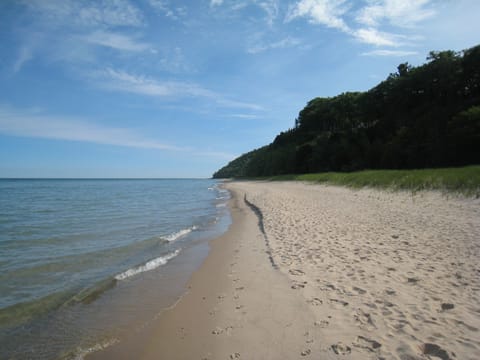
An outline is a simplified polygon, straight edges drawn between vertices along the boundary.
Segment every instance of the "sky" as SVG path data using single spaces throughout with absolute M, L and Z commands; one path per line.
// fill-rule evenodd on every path
M 347 91 L 367 91 L 395 71 L 400 62 L 421 65 L 431 50 L 464 50 L 480 43 L 480 0 L 168 0 L 0 0 L 0 177 L 120 178 L 207 177 L 239 155 L 269 143 L 281 132 L 293 127 L 300 110 L 314 97 L 331 97 Z

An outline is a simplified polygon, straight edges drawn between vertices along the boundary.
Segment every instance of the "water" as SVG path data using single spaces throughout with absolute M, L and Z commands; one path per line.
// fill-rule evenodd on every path
M 230 220 L 225 205 L 229 195 L 212 180 L 9 180 L 0 180 L 0 358 L 40 359 L 73 358 L 120 340 L 134 329 L 138 329 L 156 317 L 163 308 L 171 304 L 181 293 L 190 274 L 198 267 L 208 251 L 207 240 L 225 231 Z

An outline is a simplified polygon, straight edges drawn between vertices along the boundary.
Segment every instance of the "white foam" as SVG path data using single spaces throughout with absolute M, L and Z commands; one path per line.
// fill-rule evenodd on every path
M 76 360 L 84 360 L 85 356 L 86 356 L 92 353 L 103 350 L 119 342 L 119 340 L 117 339 L 110 339 L 112 340 L 107 340 L 101 343 L 99 343 L 89 348 L 85 349 L 83 349 L 79 348 L 75 357 L 73 358 Z
M 171 234 L 162 238 L 170 242 L 172 242 L 184 236 L 197 229 L 196 225 L 186 229 L 183 229 L 177 232 Z
M 160 266 L 164 265 L 171 259 L 175 257 L 180 253 L 180 249 L 177 250 L 164 256 L 153 259 L 142 265 L 129 269 L 126 271 L 115 276 L 115 280 L 124 280 L 128 278 L 136 275 L 140 273 L 152 270 L 157 268 Z

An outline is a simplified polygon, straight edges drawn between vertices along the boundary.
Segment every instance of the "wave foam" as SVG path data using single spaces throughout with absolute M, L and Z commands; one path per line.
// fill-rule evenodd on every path
M 126 271 L 115 276 L 115 279 L 120 281 L 136 275 L 140 273 L 152 270 L 158 268 L 158 267 L 166 264 L 170 260 L 175 257 L 180 253 L 180 249 L 177 250 L 164 256 L 153 259 L 149 261 L 143 265 L 132 268 Z
M 84 360 L 87 355 L 103 350 L 119 342 L 119 340 L 117 339 L 110 339 L 112 340 L 107 340 L 101 343 L 99 343 L 89 348 L 85 349 L 78 348 L 80 349 L 76 350 L 78 351 L 76 355 L 73 359 L 76 360 Z
M 197 226 L 192 226 L 192 227 L 185 229 L 179 230 L 181 231 L 176 232 L 164 237 L 163 238 L 169 242 L 172 242 L 184 236 L 197 229 Z

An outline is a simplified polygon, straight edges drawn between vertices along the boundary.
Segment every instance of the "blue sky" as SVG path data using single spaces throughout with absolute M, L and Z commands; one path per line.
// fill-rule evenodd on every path
M 0 3 L 0 177 L 207 177 L 236 156 L 271 142 L 279 132 L 291 128 L 298 113 L 311 98 L 318 96 L 333 96 L 343 92 L 367 90 L 396 70 L 397 65 L 406 61 L 414 65 L 422 64 L 430 50 L 462 50 L 478 44 L 480 31 L 480 0 L 205 0 L 185 1 L 163 0 L 24 0 L 5 0 Z

